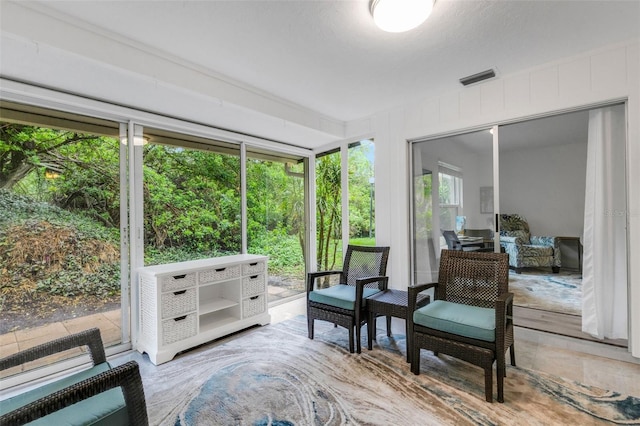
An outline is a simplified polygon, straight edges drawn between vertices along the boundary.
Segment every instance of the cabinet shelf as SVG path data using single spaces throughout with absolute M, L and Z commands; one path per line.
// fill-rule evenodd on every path
M 200 316 L 199 332 L 204 333 L 227 325 L 232 324 L 238 321 L 238 317 L 231 315 L 226 315 L 222 312 L 218 311 L 218 312 Z
M 220 299 L 209 300 L 204 303 L 201 303 L 199 307 L 199 314 L 202 315 L 222 310 L 239 305 L 238 301 L 234 301 L 222 298 L 218 298 Z

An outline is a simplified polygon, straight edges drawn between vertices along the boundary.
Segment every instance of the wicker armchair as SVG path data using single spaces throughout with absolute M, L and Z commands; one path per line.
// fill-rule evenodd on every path
M 513 294 L 508 292 L 508 255 L 503 253 L 467 252 L 443 250 L 441 256 L 438 282 L 409 287 L 408 310 L 414 314 L 408 316 L 412 333 L 411 371 L 416 375 L 420 373 L 420 349 L 429 349 L 436 355 L 441 352 L 479 366 L 485 370 L 485 398 L 490 403 L 493 399 L 493 363 L 497 362 L 497 376 L 498 402 L 504 402 L 503 391 L 503 384 L 506 373 L 505 352 L 510 349 L 511 365 L 515 366 L 515 355 L 512 313 L 513 305 Z M 416 300 L 419 292 L 435 287 L 435 300 L 427 306 L 416 309 Z
M 0 425 L 22 425 L 47 416 L 46 424 L 66 424 L 85 423 L 86 419 L 76 421 L 76 415 L 93 418 L 97 424 L 110 423 L 136 425 L 148 425 L 148 421 L 145 398 L 138 364 L 134 360 L 113 368 L 107 362 L 99 329 L 94 328 L 60 338 L 11 355 L 0 359 L 0 370 L 4 370 L 63 351 L 79 347 L 88 346 L 93 367 L 44 385 L 2 401 L 1 408 Z M 94 417 L 91 409 L 99 406 L 102 412 Z M 114 388 L 121 388 L 121 394 L 110 392 Z M 93 396 L 99 396 L 98 400 L 86 401 Z M 110 404 L 114 406 L 112 410 L 104 407 Z
M 385 275 L 389 252 L 389 247 L 370 247 L 349 245 L 346 252 L 343 270 L 326 271 L 307 273 L 307 310 L 308 332 L 310 340 L 314 338 L 314 319 L 332 322 L 349 330 L 349 352 L 354 353 L 354 327 L 356 331 L 357 354 L 361 352 L 361 326 L 367 322 L 366 305 L 366 298 L 380 291 L 387 289 L 388 279 Z M 339 284 L 324 288 L 316 288 L 316 279 L 340 274 Z

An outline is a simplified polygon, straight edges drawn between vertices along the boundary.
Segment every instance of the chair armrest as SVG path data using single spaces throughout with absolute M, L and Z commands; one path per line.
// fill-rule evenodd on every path
M 495 306 L 495 327 L 496 346 L 501 350 L 505 350 L 505 343 L 507 336 L 507 332 L 508 328 L 513 326 L 513 302 L 514 294 L 509 292 L 498 295 Z
M 314 284 L 316 279 L 324 276 L 342 274 L 343 271 L 339 270 L 332 270 L 328 271 L 323 271 L 313 272 L 307 273 L 307 293 L 313 291 Z
M 95 365 L 106 362 L 106 357 L 103 344 L 99 328 L 92 328 L 83 331 L 44 343 L 8 356 L 4 358 L 0 359 L 0 370 L 4 370 L 10 368 L 41 358 L 60 352 L 77 347 L 88 346 L 93 365 Z
M 433 283 L 427 283 L 419 284 L 412 286 L 408 286 L 408 313 L 407 317 L 412 316 L 413 311 L 415 311 L 417 303 L 417 298 L 418 294 L 422 292 L 431 288 L 436 288 L 438 285 L 438 281 Z
M 418 294 L 422 292 L 431 288 L 436 288 L 438 285 L 438 281 L 433 283 L 427 283 L 419 284 L 412 286 L 408 286 L 408 300 L 406 322 L 407 320 L 407 327 L 408 333 L 413 333 L 413 313 L 416 309 L 417 303 L 417 298 Z M 409 336 L 406 337 L 409 339 Z
M 514 293 L 508 292 L 499 295 L 497 299 L 497 303 L 503 303 L 506 305 L 513 304 Z
M 374 276 L 370 277 L 356 278 L 356 286 L 361 286 L 363 287 L 367 284 L 380 281 L 382 283 L 378 286 L 379 290 L 386 290 L 388 285 L 388 277 L 386 276 Z
M 514 293 L 508 292 L 506 293 L 500 294 L 496 300 L 496 328 L 500 324 L 506 324 L 507 320 L 512 319 L 512 311 L 513 305 Z
M 144 392 L 138 364 L 134 361 L 129 362 L 67 387 L 3 415 L 0 420 L 0 424 L 22 425 L 33 421 L 76 403 L 117 387 L 121 387 L 127 408 L 130 425 L 148 425 L 148 419 Z
M 363 294 L 365 285 L 375 282 L 381 282 L 378 287 L 380 291 L 387 290 L 388 284 L 388 276 L 374 276 L 370 277 L 365 277 L 356 279 L 355 309 L 357 313 L 362 307 Z
M 536 245 L 543 245 L 557 247 L 559 246 L 559 240 L 557 237 L 549 236 L 531 236 L 530 241 L 531 239 L 531 244 Z
M 502 236 L 500 238 L 500 243 L 513 244 L 519 246 L 523 245 L 527 243 L 524 238 L 520 237 Z

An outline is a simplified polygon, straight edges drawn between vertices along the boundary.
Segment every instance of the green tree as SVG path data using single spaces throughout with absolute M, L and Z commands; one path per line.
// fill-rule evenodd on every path
M 342 224 L 341 205 L 341 179 L 340 152 L 322 156 L 316 160 L 316 194 L 317 226 L 317 265 L 319 270 L 330 270 L 335 267 L 339 244 L 341 243 L 341 228 Z
M 92 135 L 88 135 L 62 130 L 57 130 L 11 123 L 0 123 L 0 189 L 12 189 L 31 172 L 37 168 L 43 168 L 60 174 L 66 166 L 69 159 L 60 151 L 63 147 L 83 141 L 90 141 L 97 138 Z
M 239 158 L 235 156 L 163 145 L 150 145 L 144 148 L 144 185 L 145 241 L 157 249 L 169 247 L 180 247 L 198 252 L 239 252 L 241 243 L 240 216 L 240 165 Z

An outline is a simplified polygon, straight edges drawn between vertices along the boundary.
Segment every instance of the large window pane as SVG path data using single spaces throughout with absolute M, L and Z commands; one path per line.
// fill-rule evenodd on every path
M 316 157 L 316 212 L 317 232 L 316 236 L 317 248 L 317 270 L 326 270 L 341 269 L 343 263 L 342 242 L 342 211 L 341 152 L 337 150 Z
M 375 192 L 374 163 L 375 147 L 372 140 L 363 140 L 350 145 L 348 150 L 349 186 L 349 240 L 351 244 L 373 246 L 375 245 Z
M 146 128 L 144 134 L 144 207 L 145 265 L 150 265 L 182 261 L 240 253 L 242 240 L 241 228 L 240 167 L 240 146 L 222 142 L 182 135 Z
M 121 343 L 121 280 L 120 261 L 121 255 L 120 232 L 120 146 L 117 123 L 48 110 L 3 103 L 0 126 L 0 249 L 2 303 L 0 314 L 0 332 L 3 342 L 15 342 L 3 348 L 3 356 L 34 345 L 94 326 L 99 326 L 105 346 Z M 75 352 L 65 354 L 57 360 L 77 356 Z M 28 368 L 44 365 L 37 362 Z

